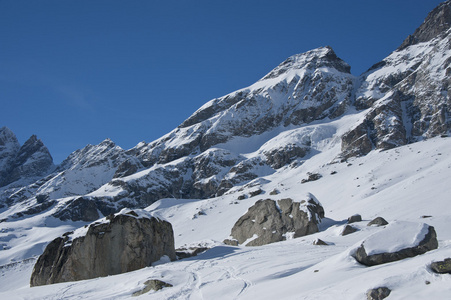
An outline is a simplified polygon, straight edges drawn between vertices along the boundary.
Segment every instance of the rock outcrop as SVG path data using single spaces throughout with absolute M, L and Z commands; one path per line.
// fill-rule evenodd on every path
M 44 252 L 39 258 L 34 268 L 30 282 L 31 286 L 36 286 L 71 281 L 81 280 L 133 271 L 148 266 L 166 256 L 172 260 L 176 259 L 175 253 L 173 231 L 170 223 L 151 216 L 147 212 L 140 210 L 135 211 L 123 210 L 118 214 L 109 216 L 84 228 L 79 229 L 74 232 L 66 234 L 52 241 L 46 248 Z
M 419 224 L 407 222 L 396 222 L 389 225 L 384 229 L 377 233 L 367 238 L 357 250 L 354 256 L 358 262 L 367 266 L 372 266 L 400 260 L 406 258 L 416 256 L 437 248 L 438 243 L 434 227 L 421 223 Z
M 294 201 L 290 198 L 275 201 L 270 199 L 262 200 L 257 201 L 235 224 L 232 229 L 231 234 L 232 239 L 226 240 L 225 242 L 232 245 L 241 244 L 248 246 L 258 246 L 276 242 L 291 238 L 294 238 L 318 232 L 318 225 L 324 216 L 324 210 L 320 203 L 313 195 L 309 193 L 300 201 Z

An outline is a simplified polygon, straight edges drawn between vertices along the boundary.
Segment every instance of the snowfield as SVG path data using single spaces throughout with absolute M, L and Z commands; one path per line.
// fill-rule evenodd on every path
M 134 292 L 141 290 L 148 279 L 159 279 L 174 285 L 157 292 L 149 292 L 139 297 L 145 299 L 364 299 L 367 289 L 385 286 L 391 289 L 390 299 L 448 299 L 451 288 L 451 276 L 434 274 L 429 267 L 431 262 L 451 257 L 451 208 L 449 179 L 451 175 L 451 138 L 436 138 L 385 151 L 373 151 L 366 156 L 342 162 L 334 161 L 338 145 L 331 136 L 327 145 L 317 145 L 318 153 L 305 161 L 279 170 L 273 174 L 240 187 L 235 187 L 223 196 L 204 200 L 163 199 L 145 209 L 173 224 L 176 246 L 207 246 L 211 249 L 195 257 L 157 265 L 128 273 L 89 280 L 29 288 L 29 280 L 35 260 L 47 243 L 64 232 L 80 227 L 86 223 L 62 222 L 51 217 L 51 211 L 26 219 L 0 224 L 0 242 L 4 250 L 0 251 L 0 299 L 129 299 Z M 232 247 L 223 244 L 235 222 L 256 200 L 269 198 L 275 200 L 289 197 L 295 200 L 309 192 L 316 196 L 325 209 L 326 217 L 321 224 L 319 233 L 259 247 Z M 436 227 L 439 248 L 419 256 L 369 268 L 359 264 L 352 255 L 365 239 L 372 235 L 386 236 L 384 243 L 371 246 L 375 249 L 392 249 L 415 241 L 393 239 L 391 234 L 395 231 L 398 236 L 411 237 L 412 226 L 402 226 L 407 222 L 414 223 L 416 229 L 424 223 Z M 340 235 L 348 217 L 357 213 L 362 214 L 363 221 L 352 224 L 360 230 L 347 236 Z M 378 216 L 385 218 L 390 225 L 379 227 L 367 226 L 368 222 Z M 307 171 L 323 175 L 319 180 L 301 184 L 301 180 L 307 177 Z M 238 195 L 247 194 L 256 189 L 262 189 L 264 194 L 237 201 Z M 318 238 L 328 243 L 328 246 L 315 246 L 312 242 Z M 276 195 L 268 195 L 275 189 L 280 192 Z

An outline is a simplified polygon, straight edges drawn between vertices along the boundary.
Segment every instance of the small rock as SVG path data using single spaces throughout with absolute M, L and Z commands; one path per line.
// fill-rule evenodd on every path
M 389 288 L 385 287 L 380 287 L 378 288 L 372 289 L 367 292 L 367 299 L 370 300 L 380 300 L 384 299 L 390 295 L 391 291 Z
M 385 219 L 381 217 L 378 217 L 374 219 L 367 224 L 367 226 L 373 226 L 371 225 L 381 226 L 388 225 L 388 223 Z
M 328 245 L 327 243 L 320 239 L 316 239 L 313 243 L 313 245 Z
M 357 231 L 358 231 L 358 229 L 352 226 L 348 225 L 346 225 L 341 234 L 343 236 L 353 233 Z
M 239 245 L 238 240 L 232 239 L 225 239 L 223 242 L 224 244 L 232 246 L 237 246 Z
M 132 296 L 139 296 L 150 291 L 151 290 L 157 291 L 162 289 L 166 287 L 172 287 L 174 286 L 170 284 L 156 279 L 151 279 L 153 280 L 148 280 L 144 283 L 145 287 L 145 288 L 132 294 Z
M 279 190 L 275 189 L 274 189 L 268 194 L 272 195 L 276 195 L 280 193 Z
M 246 199 L 246 196 L 245 195 L 241 195 L 239 196 L 238 196 L 237 200 L 242 200 Z
M 355 223 L 353 222 L 358 222 L 362 221 L 362 219 L 361 215 L 357 214 L 354 215 L 348 218 L 348 224 Z
M 443 261 L 441 261 L 433 262 L 431 265 L 431 269 L 436 273 L 442 274 L 446 273 L 450 273 L 451 275 L 451 258 L 447 258 Z
M 258 195 L 262 194 L 263 191 L 260 189 L 259 189 L 255 191 L 252 191 L 249 193 L 250 197 L 258 196 Z

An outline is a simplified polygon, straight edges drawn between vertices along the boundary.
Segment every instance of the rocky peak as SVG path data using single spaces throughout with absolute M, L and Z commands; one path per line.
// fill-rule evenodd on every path
M 0 127 L 0 147 L 4 147 L 10 145 L 11 145 L 18 149 L 20 148 L 20 145 L 15 135 L 10 129 L 6 127 L 2 127 L 1 129 Z
M 447 31 L 451 26 L 451 0 L 447 0 L 438 6 L 430 12 L 421 26 L 415 30 L 415 32 L 407 37 L 398 49 L 401 50 L 409 46 L 420 43 L 429 41 L 441 34 Z
M 2 127 L 0 130 L 0 170 L 4 170 L 17 153 L 20 147 L 20 145 L 14 133 L 10 129 L 6 127 Z
M 6 141 L 10 141 L 15 149 L 11 154 L 12 154 L 4 164 L 0 174 L 0 186 L 5 186 L 21 179 L 25 182 L 34 178 L 47 175 L 53 169 L 53 159 L 44 143 L 34 135 L 32 136 L 17 150 L 18 143 L 13 133 L 9 130 L 2 129 L 2 134 L 5 138 L 1 140 Z
M 317 69 L 323 67 L 333 68 L 341 72 L 350 73 L 350 66 L 345 62 L 338 57 L 330 46 L 325 46 L 301 54 L 297 54 L 290 57 L 283 62 L 264 77 L 260 81 L 275 78 L 292 70 L 302 69 L 306 68 L 311 69 Z

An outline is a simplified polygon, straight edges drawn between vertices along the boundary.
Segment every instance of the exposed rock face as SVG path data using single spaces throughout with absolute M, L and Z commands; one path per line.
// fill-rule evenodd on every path
M 397 50 L 401 50 L 409 46 L 420 43 L 429 41 L 437 36 L 443 34 L 450 28 L 451 22 L 451 1 L 448 0 L 442 3 L 429 13 L 422 25 L 418 28 L 417 28 L 413 34 L 408 36 Z
M 373 289 L 372 289 L 367 292 L 367 300 L 382 300 L 386 298 L 390 295 L 391 291 L 389 288 L 385 287 L 381 287 Z
M 360 263 L 368 266 L 372 266 L 382 264 L 416 256 L 437 248 L 438 244 L 434 227 L 424 224 L 420 224 L 420 226 L 413 224 L 406 225 L 391 224 L 389 230 L 386 229 L 367 238 L 357 250 L 355 254 L 355 259 Z M 393 243 L 401 243 L 398 245 L 383 245 L 389 237 Z
M 171 223 L 146 215 L 146 212 L 138 211 L 139 215 L 133 211 L 123 212 L 107 217 L 104 221 L 91 224 L 85 233 L 71 240 L 70 234 L 56 239 L 47 246 L 44 252 L 39 258 L 34 268 L 31 278 L 31 286 L 34 286 L 87 279 L 133 271 L 150 265 L 166 254 L 171 260 L 175 260 L 174 238 Z M 74 236 L 84 232 L 82 228 L 74 232 Z
M 290 238 L 294 238 L 318 232 L 318 224 L 324 216 L 324 212 L 323 208 L 316 198 L 312 194 L 307 194 L 305 198 L 299 202 L 295 202 L 289 198 L 276 201 L 269 199 L 257 201 L 253 206 L 249 208 L 248 212 L 237 221 L 231 231 L 231 236 L 240 244 L 244 244 L 247 246 L 258 246 L 280 241 Z
M 364 119 L 342 138 L 342 155 L 344 159 L 353 156 L 365 155 L 373 149 L 380 149 L 384 150 L 396 147 L 425 138 L 448 134 L 451 129 L 451 101 L 449 95 L 451 84 L 450 73 L 451 54 L 448 50 L 451 46 L 451 1 L 446 1 L 433 10 L 413 35 L 408 37 L 398 49 L 382 61 L 376 64 L 361 76 L 361 84 L 357 91 L 355 104 L 358 109 L 371 108 Z

